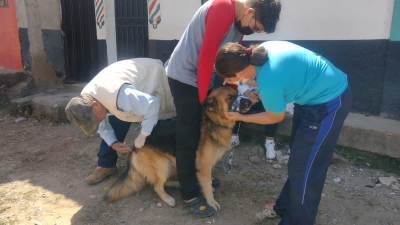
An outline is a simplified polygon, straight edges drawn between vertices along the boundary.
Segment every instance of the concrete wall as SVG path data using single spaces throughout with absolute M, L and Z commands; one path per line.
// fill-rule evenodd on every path
M 393 11 L 392 23 L 391 28 L 390 37 L 387 48 L 387 58 L 386 62 L 384 82 L 383 91 L 382 106 L 380 116 L 382 117 L 400 120 L 400 93 L 399 89 L 400 85 L 400 0 L 395 0 Z
M 16 17 L 15 5 L 14 0 L 8 0 L 8 6 L 0 7 L 0 35 L 1 39 L 0 44 L 0 66 L 7 69 L 20 70 L 22 69 L 20 48 L 20 44 L 18 40 L 18 29 Z
M 22 64 L 24 69 L 33 73 L 37 86 L 44 86 L 53 84 L 61 80 L 64 76 L 64 58 L 61 25 L 61 13 L 60 0 L 15 0 L 19 33 L 19 38 L 21 45 Z

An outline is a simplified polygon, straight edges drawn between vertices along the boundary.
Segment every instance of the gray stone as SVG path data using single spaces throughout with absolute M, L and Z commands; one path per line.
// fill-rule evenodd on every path
M 337 177 L 333 179 L 335 183 L 340 183 L 341 182 L 341 178 Z
M 16 123 L 21 122 L 28 120 L 26 118 L 26 117 L 19 117 L 13 121 Z
M 285 155 L 280 158 L 283 160 L 288 160 L 290 156 L 291 155 Z
M 274 164 L 272 167 L 276 169 L 281 169 L 282 168 L 281 165 L 277 164 Z
M 390 187 L 392 190 L 399 191 L 400 189 L 396 184 L 391 184 Z
M 391 176 L 389 177 L 379 177 L 379 182 L 383 185 L 390 187 L 391 183 L 397 180 L 395 179 L 397 178 L 395 178 Z
M 158 204 L 157 202 L 157 206 L 161 208 L 163 205 L 160 201 Z
M 257 145 L 255 146 L 253 146 L 251 150 L 251 154 L 254 155 L 263 155 L 264 150 L 263 149 L 261 146 Z
M 277 150 L 276 153 L 276 160 L 278 161 L 282 161 L 282 151 L 281 150 Z
M 262 160 L 258 157 L 260 156 L 255 155 L 253 156 L 252 156 L 248 159 L 253 163 L 257 164 Z

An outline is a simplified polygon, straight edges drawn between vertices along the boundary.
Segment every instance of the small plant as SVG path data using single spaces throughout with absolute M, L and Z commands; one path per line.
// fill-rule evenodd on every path
M 29 115 L 31 112 L 31 107 L 29 102 L 26 103 L 22 103 L 15 105 L 11 105 L 9 112 L 12 116 L 26 116 L 27 113 Z
M 368 152 L 363 151 L 355 149 L 347 148 L 340 146 L 338 146 L 335 150 L 336 153 L 347 159 L 352 163 L 358 166 L 369 167 L 376 169 L 381 169 L 389 173 L 394 173 L 400 176 L 400 159 Z

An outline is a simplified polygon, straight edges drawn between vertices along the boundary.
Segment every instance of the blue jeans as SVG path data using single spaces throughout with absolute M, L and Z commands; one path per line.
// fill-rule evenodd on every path
M 98 157 L 98 167 L 108 168 L 112 168 L 115 167 L 117 162 L 118 156 L 117 152 L 110 147 L 108 145 L 103 139 L 101 142 L 99 151 L 97 155 Z M 113 116 L 109 116 L 109 121 L 115 133 L 116 137 L 119 142 L 123 142 L 130 127 L 131 123 L 132 122 L 127 122 L 120 120 L 117 117 Z
M 107 168 L 111 168 L 115 167 L 117 162 L 118 156 L 117 152 L 110 147 L 108 145 L 103 139 L 101 142 L 99 151 L 97 155 L 98 157 L 98 166 L 100 167 Z M 132 122 L 126 122 L 118 119 L 117 117 L 113 116 L 109 116 L 109 121 L 115 133 L 118 142 L 123 142 L 129 130 L 131 123 Z M 171 120 L 169 119 L 165 120 L 159 120 L 156 126 L 163 124 Z

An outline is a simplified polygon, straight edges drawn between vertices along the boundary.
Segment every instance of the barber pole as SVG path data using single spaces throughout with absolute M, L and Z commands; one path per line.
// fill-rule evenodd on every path
M 153 26 L 153 29 L 156 29 L 158 24 L 161 22 L 161 17 L 160 4 L 159 0 L 147 0 L 148 10 L 149 20 L 150 24 L 154 25 Z
M 104 4 L 103 0 L 95 0 L 95 11 L 96 23 L 98 26 L 101 30 L 104 25 L 105 21 L 105 15 Z

